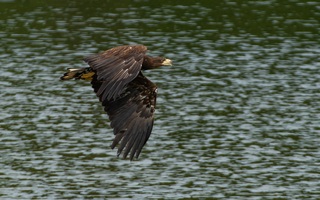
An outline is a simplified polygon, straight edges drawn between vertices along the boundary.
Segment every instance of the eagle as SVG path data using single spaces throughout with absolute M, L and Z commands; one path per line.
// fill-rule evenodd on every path
M 172 65 L 172 61 L 162 57 L 150 57 L 146 55 L 147 47 L 142 45 L 128 45 L 115 47 L 101 53 L 87 57 L 83 59 L 89 66 L 85 68 L 67 68 L 68 72 L 59 79 L 64 80 L 73 79 L 91 80 L 92 87 L 109 117 L 111 127 L 115 136 L 111 148 L 114 149 L 120 141 L 117 153 L 118 157 L 125 147 L 123 158 L 124 160 L 130 152 L 130 158 L 131 162 L 135 156 L 137 160 L 143 147 L 149 139 L 153 127 L 157 93 L 157 86 L 143 75 L 142 71 L 156 68 L 167 65 Z

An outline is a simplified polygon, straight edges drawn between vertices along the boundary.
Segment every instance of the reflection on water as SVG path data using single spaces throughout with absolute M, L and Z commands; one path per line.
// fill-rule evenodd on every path
M 186 1 L 175 3 L 169 1 L 155 2 L 144 1 L 128 2 L 83 1 L 79 2 L 50 1 L 11 1 L 0 1 L 0 96 L 0 142 L 1 153 L 0 170 L 1 182 L 0 197 L 6 199 L 55 199 L 120 197 L 124 198 L 173 199 L 209 197 L 213 199 L 316 199 L 320 196 L 319 171 L 320 90 L 319 27 L 320 2 L 242 1 L 204 1 L 197 3 Z M 174 66 L 162 68 L 145 73 L 159 88 L 154 130 L 138 161 L 131 162 L 116 157 L 116 152 L 110 149 L 113 136 L 106 117 L 88 82 L 78 81 L 60 82 L 59 78 L 66 68 L 87 66 L 80 59 L 112 47 L 126 44 L 143 44 L 149 47 L 149 55 L 166 57 L 174 60 Z

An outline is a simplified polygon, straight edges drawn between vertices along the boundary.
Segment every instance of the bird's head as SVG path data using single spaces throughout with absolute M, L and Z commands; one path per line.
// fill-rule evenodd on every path
M 166 65 L 172 66 L 172 61 L 169 59 L 168 59 L 161 57 L 154 57 L 156 58 L 152 58 L 152 66 L 153 68 L 157 68 L 163 66 L 168 66 Z

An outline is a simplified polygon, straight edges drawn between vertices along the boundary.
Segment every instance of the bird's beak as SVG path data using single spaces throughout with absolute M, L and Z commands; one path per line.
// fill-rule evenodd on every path
M 170 59 L 166 59 L 162 64 L 163 65 L 168 65 L 172 66 L 172 61 Z

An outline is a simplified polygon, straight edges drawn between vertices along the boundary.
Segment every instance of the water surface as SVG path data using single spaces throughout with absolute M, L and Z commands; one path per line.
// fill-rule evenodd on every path
M 0 149 L 1 153 L 0 170 L 1 185 L 0 194 L 2 199 L 102 199 L 106 198 L 151 199 L 318 199 L 320 195 L 320 155 L 319 150 L 320 134 L 320 72 L 320 40 L 319 29 L 320 3 L 303 1 L 198 1 L 112 1 L 2 1 L 0 3 Z M 116 157 L 116 150 L 109 149 L 114 137 L 107 118 L 88 81 L 58 81 L 67 67 L 86 67 L 82 58 L 116 46 L 142 43 L 149 48 L 148 55 L 170 58 L 174 63 L 173 67 L 167 66 L 144 74 L 158 86 L 157 107 L 153 132 L 139 159 L 132 162 Z

